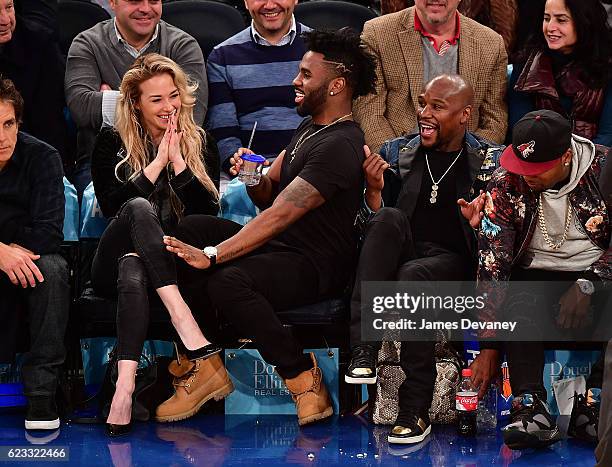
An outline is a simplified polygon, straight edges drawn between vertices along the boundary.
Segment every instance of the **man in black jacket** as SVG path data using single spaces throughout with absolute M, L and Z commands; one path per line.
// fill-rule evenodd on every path
M 30 348 L 23 361 L 22 371 L 24 390 L 28 403 L 25 425 L 26 429 L 55 429 L 60 426 L 55 400 L 59 366 L 63 363 L 65 351 L 63 345 L 64 335 L 68 317 L 69 299 L 68 270 L 66 261 L 58 253 L 61 241 L 64 216 L 63 173 L 59 154 L 51 147 L 27 134 L 18 131 L 23 109 L 23 100 L 11 80 L 0 80 L 0 321 L 0 362 L 11 362 L 18 343 L 18 325 L 23 312 L 29 323 Z
M 429 82 L 420 96 L 417 117 L 420 129 L 419 135 L 394 139 L 383 143 L 380 156 L 366 151 L 364 202 L 356 223 L 365 230 L 351 303 L 351 333 L 352 357 L 344 381 L 353 384 L 372 384 L 376 382 L 376 356 L 380 343 L 369 340 L 361 331 L 373 324 L 362 320 L 362 283 L 368 281 L 461 281 L 474 279 L 476 270 L 476 237 L 473 228 L 478 226 L 483 199 L 479 194 L 497 166 L 502 147 L 482 139 L 466 131 L 472 108 L 473 91 L 470 85 L 458 75 L 440 75 Z M 407 377 L 398 390 L 399 412 L 395 425 L 388 437 L 390 443 L 409 444 L 422 442 L 431 431 L 428 410 L 431 404 L 436 374 L 434 357 L 435 337 L 431 332 L 419 331 L 421 342 L 406 340 L 401 343 L 400 363 Z M 471 204 L 464 200 L 474 198 Z
M 21 129 L 53 146 L 60 153 L 68 170 L 71 157 L 68 153 L 67 142 L 67 128 L 63 112 L 65 104 L 63 82 L 65 70 L 65 61 L 61 54 L 57 41 L 51 33 L 33 20 L 26 20 L 22 15 L 16 14 L 13 0 L 0 0 L 0 74 L 12 81 L 24 99 L 25 105 Z M 23 14 L 29 13 L 30 6 L 21 5 Z M 45 10 L 36 13 L 42 17 Z M 43 2 L 41 8 L 48 5 Z

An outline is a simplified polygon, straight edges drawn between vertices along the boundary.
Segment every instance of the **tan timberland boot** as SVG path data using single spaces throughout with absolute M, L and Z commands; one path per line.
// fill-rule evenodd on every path
M 310 355 L 313 362 L 313 368 L 304 372 L 300 373 L 297 377 L 283 380 L 291 394 L 296 406 L 299 426 L 318 421 L 333 415 L 333 410 L 330 398 L 327 390 L 322 378 L 322 373 L 312 352 Z
M 188 418 L 196 414 L 203 405 L 211 399 L 220 400 L 229 395 L 235 389 L 229 377 L 219 355 L 216 354 L 208 358 L 189 360 L 184 356 L 178 358 L 169 365 L 168 370 L 174 377 L 175 394 L 157 407 L 155 419 L 160 422 L 167 422 L 176 421 Z

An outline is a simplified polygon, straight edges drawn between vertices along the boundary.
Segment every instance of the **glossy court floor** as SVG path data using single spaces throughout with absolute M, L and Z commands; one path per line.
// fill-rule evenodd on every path
M 0 413 L 0 451 L 6 452 L 6 446 L 68 448 L 69 460 L 61 462 L 18 462 L 14 460 L 2 465 L 65 465 L 125 467 L 132 466 L 190 466 L 256 465 L 269 466 L 280 465 L 323 466 L 346 465 L 410 465 L 443 467 L 512 466 L 594 466 L 593 447 L 574 440 L 564 440 L 545 450 L 518 452 L 504 447 L 499 430 L 487 429 L 477 437 L 467 439 L 459 437 L 451 426 L 435 426 L 430 437 L 422 444 L 403 447 L 390 446 L 386 440 L 387 427 L 370 426 L 365 419 L 353 416 L 335 417 L 326 422 L 299 429 L 294 416 L 245 416 L 199 415 L 189 420 L 172 424 L 142 423 L 136 424 L 131 434 L 111 441 L 104 433 L 103 425 L 63 424 L 57 432 L 26 432 L 23 428 L 23 414 L 13 411 Z

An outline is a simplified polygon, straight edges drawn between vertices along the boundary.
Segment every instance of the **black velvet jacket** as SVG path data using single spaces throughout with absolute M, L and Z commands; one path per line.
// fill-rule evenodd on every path
M 93 151 L 91 173 L 97 200 L 105 217 L 109 218 L 114 216 L 125 202 L 136 197 L 142 197 L 149 200 L 157 209 L 163 229 L 173 228 L 177 221 L 173 216 L 170 207 L 169 190 L 173 191 L 184 205 L 183 215 L 198 214 L 217 215 L 219 208 L 218 203 L 213 196 L 198 180 L 188 167 L 177 176 L 164 171 L 153 185 L 141 171 L 130 177 L 125 164 L 119 170 L 119 178 L 124 181 L 118 180 L 115 174 L 115 166 L 126 155 L 119 135 L 113 128 L 105 127 L 98 134 Z M 202 155 L 207 171 L 217 188 L 219 187 L 219 158 L 215 142 L 211 137 L 207 137 L 207 143 Z

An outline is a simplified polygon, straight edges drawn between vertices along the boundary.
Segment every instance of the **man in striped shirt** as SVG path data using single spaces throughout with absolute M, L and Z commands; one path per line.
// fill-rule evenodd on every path
M 251 26 L 216 46 L 209 56 L 207 67 L 210 94 L 207 126 L 217 141 L 223 169 L 229 174 L 229 158 L 241 147 L 247 147 L 252 127 L 257 121 L 257 129 L 250 149 L 271 160 L 288 145 L 295 130 L 302 120 L 295 110 L 295 95 L 292 83 L 298 71 L 298 65 L 306 50 L 300 34 L 311 29 L 295 21 L 293 13 L 297 0 L 246 0 L 246 5 L 252 18 Z

